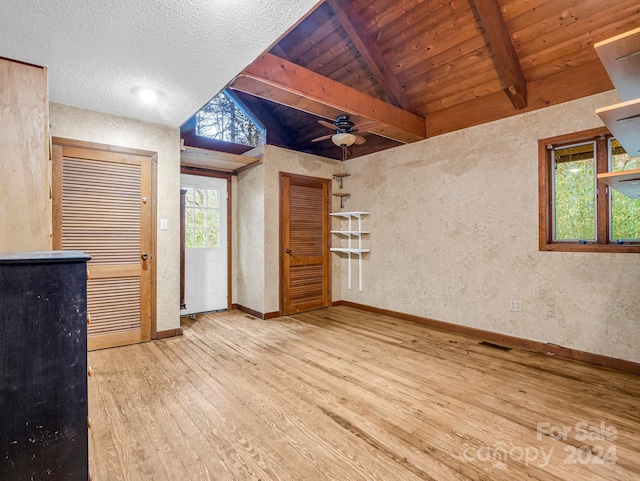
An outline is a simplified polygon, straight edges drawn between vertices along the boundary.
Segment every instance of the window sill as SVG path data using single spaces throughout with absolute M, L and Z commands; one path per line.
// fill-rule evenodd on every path
M 539 250 L 541 251 L 554 252 L 588 252 L 611 253 L 640 253 L 640 245 L 636 244 L 585 244 L 563 243 L 546 243 L 540 245 Z

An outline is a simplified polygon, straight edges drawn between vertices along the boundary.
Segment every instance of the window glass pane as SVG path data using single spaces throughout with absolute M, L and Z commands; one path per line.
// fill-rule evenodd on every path
M 216 189 L 208 189 L 207 200 L 207 207 L 212 208 L 218 208 L 218 190 Z
M 196 229 L 195 232 L 195 237 L 194 248 L 205 248 L 206 246 L 206 237 L 205 232 L 207 232 L 203 229 Z
M 186 208 L 185 211 L 185 228 L 188 229 L 192 229 L 195 227 L 194 220 L 194 209 L 190 208 Z
M 207 247 L 211 248 L 215 248 L 219 247 L 218 242 L 218 231 L 216 230 L 208 230 L 207 233 Z
M 611 188 L 611 239 L 615 241 L 618 240 L 640 240 L 640 199 L 632 199 Z
M 219 248 L 219 235 L 220 213 L 218 208 L 219 196 L 219 189 L 215 188 L 211 188 L 193 186 L 186 187 L 187 191 L 186 196 L 187 205 L 185 209 L 185 248 L 193 249 L 208 248 Z
M 193 206 L 194 204 L 194 188 L 192 187 L 188 187 L 186 192 L 185 199 L 186 206 Z
M 185 248 L 189 249 L 194 248 L 195 244 L 194 235 L 194 231 L 192 230 L 186 230 L 185 233 Z
M 216 209 L 209 209 L 208 212 L 207 224 L 207 228 L 212 229 L 218 229 L 219 223 L 219 211 Z
M 573 146 L 556 148 L 553 152 L 554 158 L 554 180 L 553 184 L 554 208 L 554 240 L 577 240 L 594 241 L 596 232 L 595 179 L 595 162 L 594 158 L 595 146 L 594 142 Z
M 640 169 L 640 157 L 630 157 L 616 139 L 610 139 L 610 171 L 613 172 L 627 170 Z
M 611 209 L 611 238 L 613 241 L 624 240 L 640 240 L 640 199 L 633 199 L 628 197 L 614 189 L 610 189 Z M 630 157 L 616 139 L 611 139 L 609 147 L 610 157 L 610 171 L 618 171 L 631 170 L 640 168 L 640 157 Z
M 206 205 L 206 189 L 202 188 L 195 188 L 195 197 L 194 201 L 196 206 L 205 207 Z
M 260 130 L 253 120 L 246 115 L 235 103 L 232 98 L 221 92 L 201 109 L 196 115 L 196 135 L 245 145 L 255 147 L 262 145 L 262 136 Z
M 202 208 L 197 208 L 193 210 L 195 214 L 194 220 L 194 224 L 195 228 L 205 228 L 206 224 L 206 209 Z

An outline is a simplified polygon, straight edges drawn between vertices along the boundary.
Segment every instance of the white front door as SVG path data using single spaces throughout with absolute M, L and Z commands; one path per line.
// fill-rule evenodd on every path
M 227 309 L 228 305 L 227 208 L 227 180 L 208 177 L 182 174 L 181 179 L 181 188 L 187 190 L 185 206 L 185 299 L 186 309 L 181 310 L 181 316 L 210 311 Z

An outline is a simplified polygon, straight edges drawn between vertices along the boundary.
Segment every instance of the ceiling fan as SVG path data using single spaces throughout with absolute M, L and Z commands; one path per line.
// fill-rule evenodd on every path
M 378 125 L 376 121 L 365 122 L 357 125 L 351 121 L 349 115 L 339 115 L 336 120 L 332 123 L 322 120 L 317 121 L 322 125 L 334 131 L 334 134 L 330 134 L 316 138 L 311 140 L 311 142 L 319 142 L 330 138 L 336 146 L 343 147 L 348 147 L 354 144 L 359 145 L 365 143 L 366 139 L 360 135 L 356 135 L 356 132 L 367 131 Z

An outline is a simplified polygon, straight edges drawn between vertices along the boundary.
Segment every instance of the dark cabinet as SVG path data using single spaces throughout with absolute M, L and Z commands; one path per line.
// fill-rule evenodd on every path
M 0 254 L 0 480 L 15 481 L 32 480 L 88 480 L 87 317 L 86 292 L 86 262 L 90 257 L 80 252 L 49 251 L 8 254 Z

